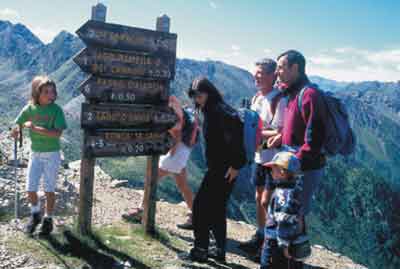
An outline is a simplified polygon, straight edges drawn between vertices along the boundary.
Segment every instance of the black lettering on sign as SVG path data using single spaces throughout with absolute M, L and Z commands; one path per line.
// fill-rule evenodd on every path
M 101 48 L 89 47 L 84 49 L 73 59 L 75 63 L 79 65 L 82 70 L 88 73 L 116 78 L 144 78 L 165 79 L 163 80 L 173 79 L 175 72 L 175 58 L 162 53 L 153 54 L 137 52 L 129 52 L 117 51 Z
M 159 133 L 149 132 L 151 133 L 141 132 L 137 133 L 133 132 L 127 132 L 97 131 L 86 137 L 84 147 L 87 153 L 94 157 L 132 156 L 162 154 L 166 154 L 173 144 L 173 141 L 171 137 L 167 132 Z
M 152 80 L 145 80 L 111 79 L 109 78 L 91 77 L 80 86 L 81 91 L 85 97 L 91 100 L 101 102 L 137 103 L 140 104 L 155 104 L 167 101 L 168 89 L 168 84 L 166 81 Z

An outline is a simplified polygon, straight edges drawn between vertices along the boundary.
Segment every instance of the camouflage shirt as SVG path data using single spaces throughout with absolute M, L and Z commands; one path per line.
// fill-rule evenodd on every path
M 301 218 L 299 213 L 302 206 L 300 197 L 303 190 L 303 177 L 299 176 L 293 180 L 284 182 L 280 181 L 273 181 L 274 189 L 268 209 L 267 214 L 268 214 L 266 226 L 266 237 L 269 239 L 277 239 L 279 246 L 287 246 L 297 241 L 303 233 L 300 222 Z

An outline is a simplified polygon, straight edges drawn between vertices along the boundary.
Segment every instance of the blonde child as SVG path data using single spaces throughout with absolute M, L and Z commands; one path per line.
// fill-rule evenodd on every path
M 21 128 L 28 128 L 31 141 L 31 156 L 29 162 L 26 189 L 31 209 L 31 216 L 29 221 L 25 228 L 27 234 L 32 235 L 42 220 L 42 216 L 37 191 L 38 193 L 40 179 L 43 175 L 45 197 L 46 195 L 46 207 L 45 214 L 41 228 L 40 235 L 49 235 L 53 229 L 53 223 L 52 219 L 55 203 L 55 190 L 58 171 L 60 164 L 60 137 L 63 131 L 67 127 L 63 111 L 60 106 L 54 103 L 57 96 L 56 84 L 47 77 L 39 76 L 32 79 L 31 99 L 29 103 L 25 106 L 15 120 L 16 127 L 12 129 L 11 135 L 16 139 Z

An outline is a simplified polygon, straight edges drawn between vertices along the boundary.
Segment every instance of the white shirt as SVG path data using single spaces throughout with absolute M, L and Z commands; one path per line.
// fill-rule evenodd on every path
M 283 127 L 285 109 L 287 105 L 287 97 L 282 97 L 279 101 L 276 108 L 275 115 L 272 114 L 272 102 L 276 95 L 280 93 L 278 89 L 274 88 L 272 91 L 265 95 L 259 94 L 252 98 L 251 110 L 256 111 L 259 115 L 263 123 L 263 128 L 266 129 L 270 128 L 277 129 Z M 277 149 L 265 149 L 255 153 L 255 163 L 261 164 L 270 161 L 273 157 L 278 151 Z

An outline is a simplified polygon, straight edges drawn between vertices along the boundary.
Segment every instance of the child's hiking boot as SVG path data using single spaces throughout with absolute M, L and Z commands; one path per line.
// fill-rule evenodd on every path
M 201 263 L 206 263 L 208 260 L 208 255 L 207 250 L 195 247 L 190 250 L 189 258 L 193 261 L 195 261 Z
M 311 254 L 311 248 L 310 243 L 309 241 L 305 241 L 305 242 L 298 244 L 292 246 L 291 249 L 291 253 L 290 253 L 294 260 L 299 261 L 303 261 L 308 258 Z
M 46 236 L 50 235 L 50 234 L 53 230 L 53 222 L 52 218 L 46 217 L 45 217 L 42 224 L 40 233 L 38 234 L 41 236 Z
M 31 214 L 29 221 L 25 227 L 25 233 L 29 235 L 32 235 L 35 231 L 36 227 L 40 224 L 41 220 L 41 216 L 40 212 L 35 213 Z

